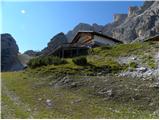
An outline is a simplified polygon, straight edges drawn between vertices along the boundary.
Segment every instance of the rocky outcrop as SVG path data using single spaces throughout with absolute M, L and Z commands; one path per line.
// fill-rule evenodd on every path
M 96 32 L 102 33 L 103 27 L 102 25 L 99 25 L 95 23 L 92 25 L 92 30 Z
M 159 14 L 158 1 L 153 2 L 147 1 L 145 3 L 144 1 L 144 6 L 140 7 L 130 7 L 129 10 L 129 14 L 125 21 L 123 23 L 116 27 L 112 29 L 113 33 L 112 35 L 113 37 L 126 42 L 130 42 L 135 40 L 138 39 L 142 40 L 149 37 L 157 35 L 159 32 L 158 28 L 159 26 Z
M 114 22 L 118 22 L 122 23 L 127 17 L 129 15 L 125 14 L 114 14 Z
M 67 39 L 65 35 L 63 34 L 65 33 L 60 32 L 62 33 L 59 33 L 52 38 L 48 44 L 46 48 L 45 48 L 40 52 L 42 53 L 40 54 L 47 55 L 51 52 L 53 51 L 61 45 L 67 43 Z
M 131 7 L 129 7 L 128 12 L 128 17 L 132 17 L 140 14 L 141 12 L 141 7 L 133 6 Z
M 6 33 L 7 34 L 1 34 L 1 71 L 15 71 L 23 69 L 23 65 L 20 62 L 18 58 L 18 52 L 19 50 L 15 40 L 10 34 Z

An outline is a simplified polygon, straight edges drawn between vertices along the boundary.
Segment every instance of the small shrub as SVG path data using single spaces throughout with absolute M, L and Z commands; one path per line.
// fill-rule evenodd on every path
M 136 68 L 137 67 L 137 63 L 135 62 L 130 62 L 129 64 L 130 68 Z
M 147 61 L 147 65 L 151 68 L 156 68 L 156 64 L 154 60 L 152 59 L 151 59 Z
M 108 59 L 101 61 L 101 63 L 98 63 L 97 61 L 96 66 L 94 69 L 96 72 L 97 70 L 104 71 L 108 71 L 108 73 L 115 73 L 123 69 L 125 69 L 126 64 L 125 66 L 124 64 L 124 66 L 119 64 L 118 62 L 113 59 Z
M 115 61 L 111 61 L 110 63 L 109 61 L 109 65 L 110 67 L 112 72 L 116 72 L 122 69 L 123 69 L 123 65 L 122 67 L 119 63 Z
M 34 68 L 48 65 L 52 65 L 52 64 L 56 65 L 65 64 L 66 62 L 66 61 L 61 59 L 61 58 L 53 56 L 46 56 L 44 57 L 40 57 L 34 58 L 29 61 L 28 65 L 30 68 Z
M 73 63 L 75 63 L 77 65 L 86 65 L 87 63 L 87 61 L 86 57 L 82 56 L 78 57 L 72 59 Z
M 110 45 L 104 45 L 106 46 L 102 46 L 101 49 L 102 50 L 108 50 L 112 48 Z
M 156 63 L 154 59 L 151 55 L 145 55 L 143 58 L 143 63 L 145 63 L 148 67 L 152 68 L 156 68 L 157 67 Z

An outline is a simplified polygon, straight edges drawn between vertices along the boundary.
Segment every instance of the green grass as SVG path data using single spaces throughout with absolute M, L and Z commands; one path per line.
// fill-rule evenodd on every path
M 146 54 L 148 55 L 144 55 L 143 58 L 143 63 L 150 68 L 155 68 L 159 65 L 158 64 L 157 65 L 152 55 Z
M 130 62 L 129 65 L 130 68 L 135 69 L 137 67 L 137 63 L 135 62 Z
M 98 47 L 93 50 L 94 52 L 94 54 L 98 54 L 102 56 L 105 56 L 110 57 L 108 56 L 114 57 L 123 56 L 127 56 L 132 54 L 135 55 L 133 54 L 137 55 L 141 55 L 146 52 L 148 53 L 154 49 L 156 49 L 157 51 L 158 46 L 157 42 L 144 42 L 146 43 L 138 42 L 134 42 L 136 43 L 128 44 L 122 44 L 116 45 L 112 47 L 109 47 L 109 50 L 107 45 L 106 48 L 108 49 L 105 49 L 105 47 Z
M 158 119 L 158 115 L 153 113 L 158 109 L 158 89 L 149 87 L 154 81 L 150 80 L 142 81 L 141 79 L 125 77 L 118 77 L 113 73 L 117 73 L 128 68 L 129 65 L 122 65 L 117 62 L 118 58 L 123 56 L 127 56 L 136 55 L 142 59 L 142 63 L 151 67 L 155 67 L 154 64 L 153 57 L 154 53 L 158 51 L 157 43 L 144 42 L 146 43 L 138 43 L 119 45 L 111 47 L 107 46 L 99 47 L 93 49 L 94 54 L 86 56 L 87 60 L 87 64 L 82 66 L 74 64 L 71 58 L 66 58 L 67 64 L 52 65 L 48 65 L 39 67 L 34 69 L 28 68 L 24 71 L 18 72 L 8 72 L 2 73 L 2 94 L 2 118 L 47 118 L 85 118 L 91 118 L 89 119 L 98 118 L 116 119 L 120 118 L 123 119 L 127 118 L 146 119 Z M 52 100 L 53 104 L 52 108 L 47 107 L 46 102 L 44 102 L 48 99 Z M 68 76 L 70 81 L 65 83 L 61 80 L 64 76 Z M 108 90 L 112 90 L 113 94 L 112 96 L 107 96 L 105 93 Z M 15 96 L 19 98 L 20 103 L 16 105 L 16 101 L 11 97 Z M 29 112 L 24 108 L 26 104 L 30 110 Z M 108 71 L 99 76 L 98 73 L 104 71 Z M 10 94 L 6 93 L 4 88 L 7 88 Z M 134 63 L 130 63 L 133 68 L 136 68 Z M 151 56 L 146 57 L 146 53 L 150 54 Z M 57 82 L 58 86 L 55 86 Z M 74 83 L 76 85 L 71 85 Z M 104 94 L 99 93 L 104 92 Z M 80 100 L 77 102 L 75 101 Z
M 2 119 L 5 118 L 3 119 L 9 118 L 7 119 L 14 118 L 22 118 L 20 119 L 28 118 L 29 117 L 29 113 L 28 113 L 23 109 L 19 106 L 18 106 L 7 96 L 3 95 L 3 92 L 1 98 L 2 96 L 2 107 L 3 105 L 2 110 L 2 114 L 1 112 Z
M 95 90 L 88 86 L 92 86 L 94 83 L 98 86 L 104 87 L 104 81 L 99 81 L 95 79 L 97 78 L 91 77 L 93 79 L 92 83 L 90 80 L 86 85 L 86 81 L 80 78 L 84 78 L 80 76 L 73 76 L 76 81 L 83 85 L 83 86 L 76 88 L 53 88 L 55 87 L 49 85 L 50 82 L 56 81 L 54 74 L 47 77 L 43 77 L 43 78 L 24 72 L 19 72 L 17 73 L 2 73 L 2 85 L 5 85 L 10 91 L 14 91 L 15 94 L 20 97 L 20 100 L 24 103 L 29 105 L 31 109 L 31 111 L 34 111 L 33 118 L 149 118 L 157 118 L 157 116 L 153 115 L 151 111 L 146 109 L 146 110 L 138 107 L 137 104 L 133 104 L 133 103 L 129 101 L 124 105 L 122 100 L 126 98 L 123 98 L 116 101 L 109 100 L 105 101 L 104 102 L 103 97 L 95 95 L 94 96 L 94 91 Z M 28 114 L 20 107 L 22 106 L 15 106 L 13 101 L 7 100 L 6 96 L 2 92 L 2 101 L 4 100 L 8 106 L 9 108 L 6 110 L 2 112 L 2 118 L 4 118 L 9 110 L 13 109 L 12 113 L 16 115 L 15 117 L 18 118 L 27 118 Z M 45 103 L 46 98 L 47 99 L 51 99 L 54 103 L 53 108 L 48 108 Z M 129 83 L 133 86 L 135 84 L 131 82 L 125 82 L 120 80 L 122 85 L 122 83 L 127 85 Z M 71 103 L 76 100 L 78 99 L 82 100 L 81 101 L 77 103 Z M 111 84 L 112 82 L 110 81 L 111 83 L 106 83 L 109 85 L 116 86 Z M 39 102 L 38 98 L 42 98 L 41 102 L 40 100 Z M 119 83 L 116 83 L 116 84 L 121 83 L 115 80 Z M 114 90 L 118 89 L 120 88 L 114 88 L 116 89 Z M 2 111 L 3 109 L 3 104 L 2 106 Z M 125 93 L 126 95 L 129 93 Z

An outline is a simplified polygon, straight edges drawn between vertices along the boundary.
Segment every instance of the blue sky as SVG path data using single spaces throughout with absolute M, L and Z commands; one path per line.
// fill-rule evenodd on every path
M 1 33 L 10 33 L 15 39 L 19 47 L 20 52 L 24 53 L 24 51 L 32 49 L 33 50 L 42 50 L 45 46 L 46 48 L 47 44 L 53 36 L 60 32 L 62 32 L 66 33 L 70 30 L 74 28 L 78 23 L 86 23 L 91 24 L 96 23 L 102 25 L 104 25 L 113 21 L 113 14 L 118 13 L 128 13 L 128 7 L 131 6 L 141 6 L 143 3 L 143 1 L 128 1 L 120 2 L 114 1 L 92 2 L 61 2 L 55 2 L 51 1 L 45 2 L 44 1 L 38 2 L 7 2 L 7 1 L 2 3 L 2 15 L 0 15 L 0 20 L 2 20 L 2 28 Z

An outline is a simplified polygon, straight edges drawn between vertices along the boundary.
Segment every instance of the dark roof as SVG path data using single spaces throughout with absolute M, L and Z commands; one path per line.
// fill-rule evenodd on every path
M 90 33 L 94 35 L 100 36 L 114 41 L 118 43 L 123 43 L 123 42 L 116 39 L 103 34 L 97 32 L 91 31 L 79 31 L 75 36 L 72 41 L 71 43 L 74 43 L 75 39 L 82 33 Z

